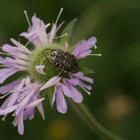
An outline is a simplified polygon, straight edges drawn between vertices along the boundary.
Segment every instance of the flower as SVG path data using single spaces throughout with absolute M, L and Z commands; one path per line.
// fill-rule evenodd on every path
M 2 97 L 8 96 L 9 94 L 9 96 L 3 104 L 0 109 L 0 114 L 5 116 L 10 113 L 13 112 L 14 112 L 13 115 L 15 118 L 13 122 L 14 127 L 15 126 L 18 126 L 18 130 L 20 134 L 23 134 L 24 131 L 23 120 L 25 120 L 28 118 L 30 120 L 34 118 L 34 108 L 37 107 L 39 111 L 43 118 L 44 120 L 44 112 L 42 107 L 42 103 L 41 102 L 46 98 L 41 98 L 40 95 L 40 89 L 41 85 L 37 83 L 31 83 L 31 79 L 27 76 L 27 77 L 21 80 L 7 84 L 7 85 L 0 88 L 0 93 L 2 94 L 6 94 Z
M 89 94 L 90 94 L 91 86 L 84 83 L 85 82 L 93 84 L 93 79 L 85 76 L 83 72 L 78 69 L 77 63 L 82 59 L 86 57 L 91 54 L 93 46 L 95 49 L 96 38 L 92 37 L 88 40 L 80 41 L 72 51 L 66 50 L 64 45 L 62 45 L 55 41 L 58 29 L 62 26 L 63 22 L 58 26 L 57 25 L 58 20 L 63 9 L 62 8 L 56 21 L 52 26 L 50 32 L 46 31 L 50 24 L 46 24 L 41 20 L 34 15 L 32 18 L 32 26 L 30 23 L 25 10 L 25 14 L 29 25 L 28 31 L 19 34 L 29 40 L 27 44 L 24 45 L 12 38 L 11 41 L 14 45 L 12 46 L 8 44 L 3 45 L 1 54 L 2 54 L 6 57 L 0 57 L 0 62 L 2 67 L 0 70 L 0 83 L 3 84 L 8 78 L 12 76 L 18 72 L 22 72 L 17 80 L 14 80 L 10 83 L 0 87 L 1 100 L 6 97 L 8 98 L 4 102 L 0 108 L 0 115 L 4 115 L 3 121 L 10 112 L 14 118 L 13 125 L 18 127 L 18 131 L 21 136 L 24 132 L 24 120 L 28 119 L 30 120 L 34 118 L 34 114 L 35 108 L 37 108 L 44 120 L 44 111 L 42 106 L 42 102 L 45 98 L 41 96 L 46 94 L 48 90 L 52 87 L 53 91 L 48 93 L 53 96 L 51 100 L 52 106 L 56 101 L 57 110 L 63 114 L 67 112 L 67 103 L 65 97 L 71 98 L 74 102 L 78 103 L 82 102 L 83 98 L 82 94 L 77 90 L 77 86 L 81 88 Z

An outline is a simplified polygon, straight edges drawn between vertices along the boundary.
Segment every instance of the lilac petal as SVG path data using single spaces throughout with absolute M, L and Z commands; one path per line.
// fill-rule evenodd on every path
M 78 72 L 75 74 L 70 74 L 70 76 L 72 79 L 74 75 L 74 78 L 77 78 L 88 82 L 92 84 L 93 84 L 93 79 L 85 76 L 84 75 L 82 72 Z
M 27 92 L 23 94 L 27 95 L 29 95 L 25 97 L 20 103 L 18 108 L 15 113 L 15 115 L 18 115 L 22 109 L 24 107 L 28 105 L 26 104 L 28 104 L 30 99 L 33 97 L 34 91 L 31 92 L 29 89 L 28 91 L 25 91 Z
M 26 59 L 27 61 L 28 57 L 28 56 L 20 51 L 17 47 L 14 47 L 8 44 L 6 44 L 2 46 L 2 50 L 12 55 L 16 58 L 21 58 L 25 60 Z
M 13 89 L 13 94 L 10 95 L 9 98 L 10 96 L 9 103 L 6 105 L 9 106 L 13 105 L 16 101 L 18 96 L 21 92 L 24 85 L 25 79 L 23 79 L 18 86 L 15 87 L 15 89 Z
M 66 96 L 71 98 L 72 96 L 73 98 L 73 95 L 71 91 L 68 87 L 63 84 L 61 84 L 61 87 L 63 92 Z
M 0 115 L 7 115 L 7 114 L 12 112 L 16 109 L 18 105 L 14 105 L 12 106 L 5 108 L 7 109 L 0 110 Z
M 26 32 L 21 33 L 20 36 L 22 36 L 26 38 L 32 42 L 33 44 L 36 39 L 38 43 L 39 42 L 40 44 L 40 42 L 37 37 L 37 30 L 33 31 L 32 31 L 28 33 Z
M 41 98 L 43 99 L 39 99 L 33 102 L 29 103 L 26 107 L 27 108 L 33 108 L 42 102 L 45 98 Z
M 26 120 L 29 118 L 29 120 L 32 120 L 34 117 L 34 108 L 32 108 L 28 109 L 30 108 L 26 109 L 28 108 L 24 109 L 24 112 L 23 116 L 24 114 L 23 119 Z
M 79 91 L 74 87 L 72 85 L 71 90 L 73 93 L 73 98 L 72 96 L 73 101 L 75 101 L 77 103 L 81 103 L 83 99 L 83 97 Z
M 15 59 L 8 57 L 4 58 L 9 62 L 14 64 L 15 65 L 19 65 L 17 64 L 24 66 L 28 66 L 28 62 L 25 60 L 17 58 Z
M 19 120 L 18 128 L 18 131 L 20 135 L 23 135 L 24 131 L 23 116 L 23 109 L 20 113 L 19 118 L 17 115 L 17 119 Z
M 56 32 L 56 28 L 57 28 L 56 24 L 54 24 L 49 35 L 49 42 L 50 44 L 53 40 L 55 36 Z
M 0 108 L 0 110 L 3 110 L 7 108 L 7 104 L 9 103 L 10 97 L 10 95 L 4 102 Z
M 6 67 L 14 67 L 19 69 L 20 70 L 24 70 L 27 68 L 24 66 L 19 65 L 15 60 L 17 60 L 9 57 L 6 57 L 4 60 L 1 56 L 0 58 L 0 63 L 4 65 Z
M 79 80 L 79 85 L 82 87 L 87 89 L 90 90 L 92 89 L 91 86 L 89 86 L 85 84 L 80 81 Z
M 29 29 L 28 33 L 22 33 L 21 36 L 23 36 L 30 40 L 33 44 L 35 44 L 36 47 L 40 46 L 42 44 L 48 44 L 47 34 L 46 33 L 46 28 L 50 25 L 45 25 L 44 22 L 35 16 L 33 16 L 32 19 L 32 27 L 30 28 Z
M 35 67 L 36 71 L 41 74 L 46 75 L 46 73 L 42 70 L 46 67 L 43 65 L 39 65 Z
M 32 120 L 34 117 L 34 107 L 30 112 L 29 116 L 29 120 Z
M 18 81 L 14 82 L 13 82 L 4 86 L 0 87 L 0 94 L 4 94 L 8 92 L 9 92 L 14 89 L 14 87 L 18 85 L 20 82 Z
M 2 83 L 9 77 L 20 70 L 16 69 L 17 68 L 3 68 L 5 69 L 1 69 L 0 72 L 0 83 Z
M 67 84 L 67 82 L 72 84 L 76 86 L 77 84 L 78 86 L 79 80 L 77 79 L 69 79 L 63 78 L 63 83 Z M 71 75 L 69 72 L 69 77 Z
M 31 85 L 31 78 L 28 76 L 27 75 L 25 81 L 25 85 L 28 85 L 26 86 Z
M 7 67 L 11 66 L 9 62 L 3 58 L 1 56 L 0 59 L 0 63 L 4 65 L 6 67 Z
M 80 79 L 88 82 L 92 84 L 93 84 L 93 79 L 85 76 L 81 77 Z
M 79 54 L 78 56 L 78 60 L 84 58 L 90 54 L 91 54 L 92 50 L 88 50 L 84 52 Z
M 61 77 L 55 76 L 56 77 L 52 77 L 44 86 L 42 86 L 40 90 L 42 91 L 43 90 L 56 84 L 61 80 Z
M 28 49 L 23 45 L 17 41 L 15 39 L 11 38 L 12 43 L 18 47 L 20 51 L 21 50 L 23 52 L 28 53 L 26 54 L 31 54 L 31 51 Z
M 36 18 L 34 18 L 37 31 L 38 37 L 42 44 L 47 44 L 48 43 L 47 38 L 46 29 L 45 25 L 43 21 L 35 17 Z
M 78 60 L 87 56 L 91 53 L 91 50 L 90 49 L 95 46 L 96 41 L 97 41 L 95 37 L 91 37 L 89 40 L 85 41 L 85 40 L 81 42 L 80 42 L 75 46 L 77 47 L 73 50 L 72 54 L 75 55 L 75 56 L 77 59 Z
M 10 95 L 10 99 L 8 104 L 7 105 L 7 106 L 11 106 L 12 105 L 16 102 L 17 98 L 20 93 L 21 92 L 18 91 L 14 92 L 14 93 Z
M 56 99 L 57 86 L 55 84 L 54 93 L 52 99 L 52 103 L 51 104 L 53 105 Z
M 41 115 L 44 120 L 45 118 L 45 117 L 43 108 L 42 103 L 41 103 L 37 105 L 37 108 Z
M 2 49 L 3 51 L 13 55 L 15 55 L 19 53 L 21 54 L 21 50 L 20 52 L 17 47 L 12 46 L 8 44 L 6 44 L 2 46 Z
M 76 73 L 72 73 L 69 75 L 75 76 L 73 77 L 78 77 L 78 78 L 83 76 L 84 74 L 82 72 L 78 72 Z
M 62 89 L 61 91 L 60 87 L 57 88 L 56 96 L 56 100 L 57 110 L 61 113 L 65 114 L 67 111 L 67 104 L 62 92 Z

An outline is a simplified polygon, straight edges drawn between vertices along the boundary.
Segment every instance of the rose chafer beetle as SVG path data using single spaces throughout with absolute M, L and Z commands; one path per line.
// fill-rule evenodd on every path
M 77 61 L 75 56 L 69 52 L 68 51 L 64 51 L 60 49 L 52 49 L 46 48 L 48 49 L 44 49 L 42 52 L 42 53 L 48 62 L 49 62 L 56 67 L 60 69 L 66 73 L 70 72 L 74 73 L 76 70 L 78 66 L 78 61 Z M 48 56 L 45 55 L 44 51 L 47 51 L 48 50 L 52 51 L 50 55 Z

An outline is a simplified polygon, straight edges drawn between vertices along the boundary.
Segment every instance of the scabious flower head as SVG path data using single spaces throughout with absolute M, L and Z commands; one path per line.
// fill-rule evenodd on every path
M 60 15 L 62 11 L 62 8 L 56 21 L 52 26 L 50 31 L 47 33 L 47 28 L 51 25 L 45 23 L 34 15 L 32 18 L 32 25 L 27 18 L 29 25 L 28 31 L 19 34 L 28 40 L 28 44 L 24 45 L 14 39 L 10 39 L 13 45 L 6 44 L 2 46 L 2 53 L 3 57 L 0 57 L 1 68 L 0 71 L 0 83 L 3 84 L 10 77 L 18 73 L 18 72 L 22 72 L 19 77 L 19 78 L 14 80 L 10 83 L 0 87 L 1 99 L 7 97 L 7 98 L 1 106 L 0 109 L 0 115 L 4 115 L 3 121 L 10 112 L 14 118 L 13 125 L 18 127 L 18 132 L 23 135 L 24 131 L 24 120 L 28 119 L 30 120 L 34 118 L 35 109 L 37 108 L 44 120 L 44 113 L 42 105 L 42 101 L 45 99 L 44 94 L 50 96 L 52 106 L 56 101 L 57 110 L 61 113 L 67 113 L 67 106 L 66 97 L 71 98 L 74 102 L 78 103 L 82 102 L 83 98 L 82 94 L 78 91 L 77 87 L 79 87 L 85 91 L 90 95 L 91 85 L 88 85 L 93 83 L 93 79 L 85 76 L 83 72 L 79 69 L 79 61 L 84 58 L 91 54 L 92 50 L 90 49 L 95 48 L 96 38 L 92 37 L 86 41 L 86 40 L 78 42 L 71 50 L 71 45 L 66 41 L 61 44 L 62 40 L 57 40 L 56 33 L 63 23 L 63 21 L 58 27 L 57 23 Z M 61 36 L 65 37 L 70 34 L 67 33 Z M 89 83 L 87 85 L 83 82 Z

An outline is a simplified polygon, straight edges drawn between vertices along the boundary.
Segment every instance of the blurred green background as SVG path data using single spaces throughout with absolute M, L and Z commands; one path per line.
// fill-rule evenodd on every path
M 10 1 L 6 0 L 0 0 L 0 44 L 1 46 L 6 43 L 10 43 L 10 38 L 12 37 L 18 40 L 20 32 L 26 31 L 28 26 L 23 10 L 27 10 L 30 18 L 35 13 L 46 23 L 55 21 L 56 18 L 61 7 L 63 7 L 64 11 L 59 21 L 59 23 L 66 20 L 65 24 L 77 17 L 78 18 L 73 35 L 73 44 L 84 38 L 88 38 L 91 36 L 95 36 L 98 40 L 97 44 L 98 48 L 93 52 L 98 53 L 102 53 L 102 57 L 88 57 L 85 62 L 88 67 L 93 69 L 97 72 L 90 76 L 94 78 L 95 82 L 93 85 L 92 95 L 90 97 L 84 93 L 84 102 L 88 108 L 100 123 L 112 132 L 128 140 L 140 140 L 140 89 L 139 91 L 140 83 L 140 0 L 71 0 L 14 0 Z M 13 127 L 11 123 L 13 118 L 9 115 L 4 122 L 0 120 L 0 140 L 7 140 L 11 139 L 16 140 L 28 140 L 32 139 L 37 140 L 101 140 L 98 136 L 88 128 L 70 106 L 66 115 L 62 115 L 55 110 L 57 109 L 52 110 L 50 107 L 48 98 L 44 103 L 46 120 L 44 122 L 37 111 L 35 117 L 32 121 L 25 121 L 25 132 L 23 136 L 19 135 L 16 127 Z

